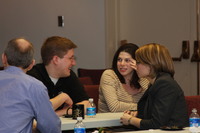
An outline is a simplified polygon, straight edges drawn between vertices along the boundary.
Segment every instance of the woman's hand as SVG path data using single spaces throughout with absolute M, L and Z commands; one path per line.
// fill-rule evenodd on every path
M 128 114 L 129 113 L 124 113 L 122 117 L 120 119 L 121 123 L 125 125 L 132 125 L 137 127 L 140 128 L 140 123 L 142 119 L 138 118 L 134 116 L 131 116 L 136 114 L 133 113 L 132 115 Z
M 130 123 L 130 119 L 134 116 L 129 115 L 131 114 L 125 113 L 124 113 L 120 120 L 123 125 L 129 125 Z
M 128 110 L 123 112 L 126 113 L 132 116 L 136 117 L 138 113 L 138 111 L 136 110 Z
M 132 111 L 131 114 L 132 116 L 136 117 L 138 113 L 138 111 Z
M 137 70 L 136 60 L 132 59 L 130 59 L 130 66 L 135 70 Z

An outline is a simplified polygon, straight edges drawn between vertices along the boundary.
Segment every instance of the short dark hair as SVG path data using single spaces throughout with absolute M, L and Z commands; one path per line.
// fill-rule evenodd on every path
M 8 64 L 14 66 L 19 67 L 23 67 L 21 68 L 25 69 L 32 63 L 33 59 L 34 51 L 32 43 L 27 40 L 24 38 L 16 38 L 11 40 L 10 40 L 4 51 L 5 56 L 6 54 Z M 22 44 L 18 41 L 22 39 L 28 43 L 31 44 L 26 47 L 22 47 Z
M 120 73 L 117 68 L 117 63 L 120 52 L 126 52 L 130 54 L 133 59 L 135 59 L 135 53 L 138 48 L 139 47 L 135 44 L 131 43 L 127 43 L 122 45 L 121 45 L 116 52 L 114 56 L 112 64 L 112 68 L 118 77 L 121 82 L 121 83 L 125 83 L 125 79 L 124 78 Z M 139 83 L 139 78 L 135 70 L 134 71 L 130 82 L 130 86 L 134 86 L 134 87 L 139 89 L 141 87 Z
M 47 38 L 43 44 L 41 48 L 41 55 L 44 65 L 48 65 L 49 64 L 53 57 L 53 56 L 57 55 L 58 57 L 63 58 L 63 57 L 68 51 L 69 50 L 77 47 L 72 41 L 66 38 L 58 36 L 54 36 Z

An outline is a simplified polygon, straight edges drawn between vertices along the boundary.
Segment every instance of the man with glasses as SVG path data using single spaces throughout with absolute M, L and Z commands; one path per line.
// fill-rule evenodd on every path
M 41 50 L 41 54 L 43 63 L 35 65 L 29 72 L 28 70 L 28 74 L 34 77 L 43 82 L 43 83 L 48 89 L 48 93 L 54 108 L 55 109 L 58 116 L 62 116 L 62 115 L 66 114 L 66 109 L 74 103 L 75 104 L 77 103 L 87 105 L 88 103 L 88 96 L 84 90 L 83 86 L 79 81 L 76 75 L 71 69 L 76 63 L 74 59 L 74 50 L 77 46 L 70 40 L 66 38 L 57 36 L 54 36 L 47 38 L 43 44 Z

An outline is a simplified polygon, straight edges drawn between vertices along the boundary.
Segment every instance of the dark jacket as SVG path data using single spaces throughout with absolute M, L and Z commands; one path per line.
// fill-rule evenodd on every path
M 168 74 L 166 73 L 162 73 L 157 76 L 157 77 L 153 85 L 151 85 L 140 100 L 138 104 L 138 117 L 142 119 L 140 125 L 140 129 L 154 129 L 159 128 L 163 126 L 179 126 L 184 127 L 189 126 L 186 104 L 184 94 L 182 90 L 175 80 Z
M 62 92 L 66 93 L 70 96 L 73 101 L 73 103 L 77 103 L 82 101 L 84 100 L 88 100 L 89 97 L 88 96 L 84 90 L 84 88 L 83 86 L 78 79 L 78 78 L 75 73 L 71 70 L 70 75 L 69 77 L 61 78 L 60 77 L 55 86 L 54 84 L 49 77 L 49 76 L 45 68 L 44 64 L 37 64 L 29 71 L 26 73 L 34 77 L 43 82 L 43 84 L 47 87 L 48 91 L 48 92 L 50 99 L 55 97 L 56 96 L 60 93 Z

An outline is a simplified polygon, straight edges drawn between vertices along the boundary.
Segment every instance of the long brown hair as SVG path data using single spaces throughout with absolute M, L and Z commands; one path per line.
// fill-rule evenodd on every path
M 114 56 L 112 64 L 112 68 L 118 77 L 121 82 L 121 83 L 125 83 L 125 79 L 124 78 L 120 73 L 117 68 L 117 63 L 120 52 L 126 52 L 131 55 L 132 58 L 135 59 L 135 52 L 138 48 L 139 47 L 135 44 L 131 43 L 127 43 L 122 45 L 121 45 L 116 52 Z M 139 83 L 139 78 L 135 70 L 134 69 L 133 74 L 131 78 L 130 86 L 133 86 L 138 89 L 141 87 Z

